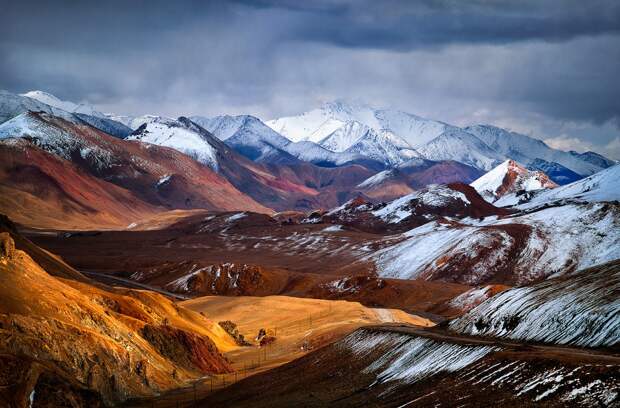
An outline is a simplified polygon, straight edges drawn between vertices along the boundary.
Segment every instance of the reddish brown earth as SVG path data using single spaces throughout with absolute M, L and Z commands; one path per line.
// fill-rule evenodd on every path
M 232 340 L 218 325 L 199 314 L 174 304 L 163 296 L 150 292 L 112 288 L 94 283 L 12 231 L 0 233 L 0 363 L 0 400 L 10 406 L 27 406 L 28 397 L 34 398 L 35 406 L 96 406 L 117 403 L 128 398 L 149 396 L 186 385 L 208 373 L 222 373 L 230 370 L 229 362 L 219 353 L 235 346 Z M 54 277 L 34 260 L 40 259 L 42 265 L 49 265 Z M 3 221 L 3 229 L 11 231 L 11 225 Z
M 475 285 L 490 284 L 515 285 L 520 275 L 519 255 L 527 245 L 532 226 L 517 223 L 477 227 L 474 232 L 480 235 L 468 250 L 450 250 L 420 271 L 414 284 L 409 280 L 377 278 L 377 251 L 392 247 L 408 238 L 402 234 L 385 235 L 394 232 L 403 231 L 429 222 L 428 214 L 433 214 L 437 221 L 451 228 L 466 228 L 448 215 L 477 217 L 492 215 L 501 217 L 508 212 L 483 201 L 471 187 L 453 183 L 452 188 L 465 194 L 469 203 L 465 204 L 459 199 L 446 207 L 426 208 L 422 201 L 411 204 L 417 215 L 396 224 L 387 224 L 370 213 L 376 205 L 357 199 L 340 213 L 325 215 L 321 218 L 332 223 L 296 223 L 301 217 L 296 213 L 274 218 L 264 214 L 194 212 L 161 229 L 153 230 L 137 225 L 138 230 L 97 232 L 33 234 L 32 238 L 41 246 L 61 255 L 80 270 L 107 273 L 188 296 L 210 294 L 241 295 L 257 295 L 284 294 L 294 296 L 357 300 L 367 305 L 403 308 L 412 311 L 436 312 L 441 309 L 443 315 L 452 315 L 456 312 L 442 307 L 447 301 Z M 420 294 L 431 289 L 429 298 Z M 448 282 L 455 285 L 445 292 Z
M 334 168 L 326 168 L 303 162 L 286 165 L 262 164 L 251 163 L 255 167 L 274 178 L 298 186 L 302 186 L 311 193 L 293 196 L 286 200 L 274 202 L 269 206 L 279 211 L 294 209 L 304 211 L 322 208 L 331 208 L 339 205 L 355 195 L 355 186 L 374 174 L 375 172 L 360 165 L 351 165 Z
M 185 155 L 173 149 L 121 140 L 87 125 L 78 125 L 47 114 L 30 112 L 27 117 L 33 127 L 42 128 L 50 135 L 48 140 L 41 141 L 27 138 L 5 139 L 0 144 L 0 187 L 3 192 L 0 209 L 26 225 L 92 229 L 98 226 L 118 227 L 165 210 L 174 208 L 185 209 L 197 208 L 225 210 L 241 209 L 262 212 L 272 211 L 238 190 L 223 177 Z
M 411 166 L 406 166 L 390 170 L 390 175 L 379 183 L 373 186 L 357 189 L 359 193 L 371 198 L 375 201 L 389 201 L 407 194 L 431 184 L 438 184 L 461 183 L 468 184 L 484 174 L 479 170 L 455 161 L 444 161 L 438 162 L 425 160 L 422 164 Z
M 340 210 L 327 213 L 317 213 L 310 217 L 313 220 L 322 220 L 320 222 L 344 225 L 365 232 L 380 234 L 390 234 L 407 231 L 427 223 L 431 220 L 446 217 L 460 217 L 482 218 L 490 216 L 503 216 L 511 214 L 510 210 L 498 208 L 487 202 L 470 186 L 462 183 L 451 183 L 446 186 L 453 190 L 464 194 L 468 202 L 457 199 L 451 199 L 447 205 L 436 207 L 427 205 L 420 198 L 414 198 L 402 209 L 409 212 L 410 216 L 397 223 L 392 223 L 371 213 L 384 207 L 385 203 L 375 204 L 361 197 L 356 198 L 347 203 Z M 428 190 L 423 188 L 420 193 Z
M 517 179 L 527 176 L 535 178 L 540 182 L 543 188 L 549 189 L 558 187 L 558 185 L 553 181 L 542 171 L 531 171 L 512 160 L 510 160 L 508 166 L 508 170 L 505 175 L 500 186 L 494 191 L 496 197 L 498 198 L 510 193 L 517 192 L 518 188 L 516 186 Z
M 509 286 L 498 284 L 493 284 L 477 288 L 473 288 L 468 291 L 461 294 L 450 301 L 438 307 L 434 312 L 443 316 L 447 316 L 453 318 L 460 316 L 477 306 L 486 300 L 510 288 Z
M 108 273 L 185 295 L 196 296 L 208 294 L 260 296 L 278 294 L 313 298 L 355 300 L 370 306 L 395 307 L 418 312 L 431 312 L 470 287 L 462 285 L 416 280 L 381 279 L 375 276 L 372 262 L 360 261 L 371 248 L 386 245 L 391 240 L 383 236 L 348 230 L 325 233 L 326 224 L 284 225 L 266 215 L 251 213 L 232 221 L 227 221 L 237 213 L 210 214 L 197 213 L 161 230 L 89 232 L 69 234 L 57 233 L 30 235 L 38 244 L 61 255 L 64 259 L 81 270 Z
M 154 214 L 160 209 L 143 201 L 128 190 L 85 173 L 71 163 L 32 145 L 24 139 L 12 145 L 0 144 L 0 212 L 10 214 L 15 221 L 34 227 L 69 228 L 95 228 L 124 227 L 134 220 Z

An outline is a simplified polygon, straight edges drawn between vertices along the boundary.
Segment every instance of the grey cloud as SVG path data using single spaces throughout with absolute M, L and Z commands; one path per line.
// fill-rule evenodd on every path
M 0 87 L 17 93 L 40 88 L 65 99 L 95 103 L 101 110 L 132 114 L 157 113 L 172 116 L 187 114 L 252 113 L 266 119 L 307 110 L 321 101 L 340 97 L 361 99 L 377 105 L 388 105 L 422 115 L 453 122 L 488 121 L 509 125 L 542 138 L 578 137 L 602 147 L 619 135 L 620 89 L 616 76 L 620 69 L 620 2 L 598 0 L 587 3 L 574 1 L 513 1 L 507 2 L 419 1 L 308 1 L 211 1 L 207 2 L 119 1 L 10 2 L 0 16 Z
M 607 33 L 616 33 L 620 31 L 620 3 L 604 0 L 586 2 L 575 0 L 557 0 L 545 1 L 527 0 L 495 2 L 482 0 L 476 1 L 442 0 L 410 1 L 387 0 L 383 1 L 326 1 L 312 2 L 276 1 L 244 1 L 243 3 L 257 7 L 279 9 L 290 11 L 293 17 L 303 16 L 292 33 L 297 39 L 317 41 L 346 47 L 383 48 L 406 50 L 451 44 L 465 44 L 469 43 L 498 44 L 531 40 L 562 41 L 585 35 L 597 35 Z

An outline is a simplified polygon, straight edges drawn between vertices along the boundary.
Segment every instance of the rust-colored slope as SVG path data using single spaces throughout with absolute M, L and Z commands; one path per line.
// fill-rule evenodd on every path
M 181 386 L 210 372 L 226 372 L 230 370 L 229 364 L 221 355 L 218 347 L 225 350 L 234 346 L 223 330 L 201 315 L 175 305 L 163 296 L 152 293 L 132 290 L 103 290 L 82 282 L 52 277 L 26 253 L 15 248 L 11 234 L 4 232 L 0 234 L 0 365 L 4 368 L 0 372 L 0 399 L 16 406 L 25 406 L 28 398 L 58 406 L 64 406 L 75 400 L 79 406 L 97 406 L 101 401 L 110 404 L 132 397 L 147 396 Z
M 40 266 L 48 273 L 56 277 L 72 279 L 77 281 L 86 282 L 90 282 L 90 280 L 63 261 L 59 256 L 55 255 L 36 245 L 22 235 L 18 233 L 16 225 L 4 214 L 0 214 L 0 233 L 5 232 L 10 234 L 15 244 L 16 248 L 25 252 Z
M 85 124 L 75 123 L 47 114 L 30 112 L 20 116 L 17 126 L 5 128 L 5 138 L 0 143 L 3 161 L 0 185 L 5 188 L 4 211 L 21 219 L 26 218 L 30 209 L 44 213 L 41 220 L 46 226 L 67 213 L 82 219 L 90 219 L 97 225 L 126 225 L 127 218 L 138 219 L 134 215 L 146 216 L 165 209 L 183 209 L 202 208 L 216 210 L 247 210 L 270 213 L 270 209 L 258 203 L 238 190 L 223 177 L 189 157 L 173 149 L 118 139 Z M 105 216 L 97 217 L 99 201 L 110 206 Z M 60 205 L 63 211 L 57 217 L 53 210 Z M 112 206 L 111 201 L 120 201 Z
M 527 179 L 534 179 L 539 183 L 541 188 L 550 189 L 558 187 L 558 185 L 553 181 L 542 171 L 532 171 L 519 164 L 513 160 L 509 160 L 507 166 L 507 170 L 500 186 L 498 186 L 495 192 L 495 196 L 499 198 L 507 194 L 515 192 L 523 188 L 523 185 Z
M 452 161 L 442 161 L 438 162 L 426 160 L 415 165 L 405 166 L 385 171 L 379 174 L 374 178 L 365 183 L 360 184 L 356 190 L 376 201 L 389 201 L 425 187 L 431 184 L 468 183 L 474 180 L 481 175 L 480 171 L 474 168 L 458 162 Z
M 363 261 L 369 252 L 390 244 L 383 236 L 346 229 L 339 231 L 324 231 L 330 224 L 281 224 L 264 214 L 246 213 L 202 214 L 196 213 L 160 230 L 146 230 L 110 231 L 97 234 L 39 235 L 31 237 L 35 242 L 59 254 L 82 270 L 113 274 L 187 296 L 197 296 L 214 294 L 232 296 L 261 296 L 277 294 L 327 299 L 346 299 L 372 306 L 395 307 L 411 311 L 429 311 L 469 289 L 468 286 L 416 280 L 383 279 L 375 276 L 373 262 Z
M 74 229 L 85 229 L 117 227 L 125 227 L 134 220 L 148 216 L 162 210 L 141 200 L 129 191 L 113 184 L 90 175 L 70 162 L 37 147 L 23 139 L 17 139 L 10 143 L 0 143 L 0 212 L 8 214 L 18 223 L 34 227 L 44 227 Z

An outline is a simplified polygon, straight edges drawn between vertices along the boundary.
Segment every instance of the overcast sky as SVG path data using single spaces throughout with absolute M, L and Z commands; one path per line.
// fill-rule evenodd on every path
M 382 0 L 258 1 L 0 1 L 0 88 L 18 93 L 40 88 L 66 100 L 90 102 L 101 110 L 121 114 L 206 115 L 250 113 L 264 119 L 300 113 L 318 106 L 321 102 L 338 98 L 362 100 L 372 105 L 394 108 L 459 125 L 491 123 L 538 137 L 559 148 L 597 151 L 620 160 L 620 0 L 459 1 L 455 0 L 399 1 Z

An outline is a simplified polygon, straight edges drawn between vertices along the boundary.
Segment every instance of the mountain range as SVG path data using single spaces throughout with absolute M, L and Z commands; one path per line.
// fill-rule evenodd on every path
M 615 162 L 593 152 L 580 154 L 552 149 L 539 140 L 491 126 L 458 127 L 395 110 L 373 108 L 365 104 L 350 104 L 340 101 L 324 104 L 319 108 L 294 117 L 286 117 L 265 122 L 251 115 L 196 116 L 173 118 L 151 115 L 137 117 L 103 114 L 89 105 L 63 101 L 48 93 L 34 90 L 18 96 L 4 91 L 0 95 L 0 146 L 12 160 L 5 161 L 3 188 L 24 190 L 25 183 L 18 187 L 10 182 L 16 174 L 27 175 L 31 188 L 11 195 L 22 196 L 27 208 L 39 209 L 58 205 L 82 221 L 89 212 L 102 212 L 101 222 L 122 223 L 136 217 L 136 211 L 152 214 L 165 209 L 211 208 L 227 210 L 243 208 L 259 211 L 306 210 L 335 207 L 356 196 L 377 201 L 394 199 L 433 183 L 472 182 L 505 160 L 514 160 L 533 171 L 548 171 L 549 183 L 565 184 L 609 167 Z M 94 208 L 84 208 L 69 178 L 59 179 L 58 173 L 50 171 L 50 163 L 82 172 L 72 180 L 81 180 L 88 185 L 113 184 L 131 198 L 120 201 L 138 203 L 128 212 L 102 199 Z M 42 158 L 31 163 L 15 161 L 17 149 Z M 243 198 L 228 201 L 218 198 L 222 187 Z M 184 153 L 181 161 L 166 147 Z M 190 175 L 189 167 L 199 172 Z
M 507 159 L 512 159 L 526 166 L 542 170 L 546 167 L 552 173 L 551 177 L 559 184 L 574 181 L 575 175 L 583 177 L 610 166 L 615 162 L 593 152 L 580 153 L 560 151 L 535 138 L 489 125 L 478 125 L 462 128 L 393 109 L 377 109 L 366 104 L 337 101 L 325 103 L 318 108 L 296 116 L 279 118 L 264 122 L 250 115 L 206 117 L 200 116 L 188 117 L 193 121 L 250 159 L 259 162 L 291 161 L 293 157 L 316 164 L 337 166 L 358 161 L 385 168 L 398 167 L 414 157 L 437 161 L 452 160 L 486 171 Z M 71 113 L 97 118 L 107 118 L 131 127 L 134 131 L 144 123 L 165 122 L 165 118 L 149 115 L 140 117 L 104 115 L 87 104 L 77 104 L 61 100 L 45 92 L 32 91 L 22 95 L 41 103 Z M 42 109 L 35 103 L 33 109 Z M 562 171 L 568 173 L 568 177 L 561 175 Z

